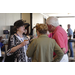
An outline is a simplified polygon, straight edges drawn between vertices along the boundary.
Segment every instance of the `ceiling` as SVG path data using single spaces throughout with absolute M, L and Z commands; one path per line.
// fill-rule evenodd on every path
M 63 17 L 61 18 L 69 17 L 73 17 L 71 18 L 75 17 L 75 13 L 40 13 L 45 17 L 43 18 L 48 18 L 50 16 L 55 16 L 59 18 L 60 18 Z

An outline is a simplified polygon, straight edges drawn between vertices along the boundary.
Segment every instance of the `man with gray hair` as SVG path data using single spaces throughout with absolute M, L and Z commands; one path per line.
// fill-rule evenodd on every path
M 60 62 L 68 62 L 68 57 L 67 53 L 68 49 L 68 41 L 67 34 L 63 28 L 59 26 L 59 23 L 57 18 L 55 17 L 49 17 L 48 19 L 47 17 L 46 23 L 48 27 L 48 30 L 53 33 L 53 37 L 51 38 L 55 39 L 55 40 L 60 47 L 64 53 L 64 55 Z

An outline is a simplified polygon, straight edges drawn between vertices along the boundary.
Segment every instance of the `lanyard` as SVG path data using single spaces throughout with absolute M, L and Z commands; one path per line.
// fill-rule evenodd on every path
M 17 34 L 16 32 L 17 36 L 19 36 L 20 39 L 21 37 Z M 23 42 L 23 39 L 20 40 Z M 25 46 L 26 48 L 26 45 Z
M 21 39 L 21 38 L 17 33 L 17 37 L 18 35 L 21 40 L 23 43 L 23 39 Z

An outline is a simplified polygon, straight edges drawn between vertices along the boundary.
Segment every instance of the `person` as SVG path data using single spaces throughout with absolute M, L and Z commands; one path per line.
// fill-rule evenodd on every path
M 0 36 L 0 45 L 1 51 L 5 51 L 5 47 L 2 40 L 2 36 Z
M 73 37 L 75 40 L 75 30 L 74 28 Z M 74 43 L 74 48 L 75 46 L 75 41 Z
M 74 39 L 75 37 L 75 30 L 74 28 L 73 37 Z
M 53 33 L 51 31 L 48 36 L 50 38 L 52 38 L 53 37 Z M 55 55 L 55 51 L 53 54 L 53 57 L 55 57 L 56 53 Z
M 58 19 L 55 17 L 48 17 L 46 21 L 47 27 L 48 25 L 48 30 L 53 33 L 53 37 L 51 38 L 55 39 L 55 40 L 60 47 L 64 53 L 64 55 L 60 62 L 68 62 L 68 57 L 67 53 L 68 49 L 68 45 L 66 44 L 68 44 L 68 40 L 67 35 L 64 29 L 61 27 L 59 25 Z
M 61 27 L 62 27 L 62 25 L 58 25 Z
M 30 40 L 31 41 L 33 39 L 38 38 L 36 31 L 36 27 L 39 23 L 37 23 L 36 26 L 35 25 L 31 30 L 31 31 L 29 35 L 31 35 Z
M 50 38 L 52 38 L 53 34 L 51 31 L 48 36 Z
M 70 58 L 68 59 L 74 59 L 74 55 L 73 51 L 72 42 L 69 41 L 68 43 L 70 50 Z M 73 39 L 73 32 L 71 28 L 70 29 L 70 24 L 67 25 L 68 29 L 67 28 L 69 40 L 72 39 Z
M 14 54 L 14 62 L 28 62 L 28 57 L 26 55 L 27 46 L 29 42 L 27 39 L 29 38 L 27 38 L 22 34 L 25 32 L 25 28 L 23 20 L 17 20 L 14 24 L 14 29 L 16 33 L 15 34 L 10 36 L 10 45 L 11 43 L 10 48 L 11 49 L 7 50 L 7 55 L 9 56 L 13 54 Z M 25 42 L 25 40 L 26 40 L 26 41 Z
M 25 26 L 25 32 L 22 34 L 27 38 L 28 38 L 30 44 L 30 37 L 31 36 L 27 35 L 27 28 L 30 26 Z M 28 61 L 31 62 L 32 61 L 31 58 L 28 58 Z M 25 25 L 27 24 L 29 23 L 25 23 Z M 29 48 L 27 46 L 26 46 L 26 48 Z M 27 50 L 27 49 L 26 49 L 26 50 Z
M 29 40 L 30 40 L 30 36 L 28 35 L 27 34 L 27 29 L 24 30 L 26 31 L 22 34 L 25 35 L 28 39 Z
M 32 62 L 50 62 L 55 61 L 53 62 L 58 61 L 56 62 L 60 61 L 63 56 L 64 53 L 63 52 L 59 46 L 57 44 L 54 39 L 52 39 L 47 36 L 47 32 L 48 28 L 47 25 L 43 24 L 39 24 L 36 26 L 36 30 L 38 38 L 32 40 L 32 42 L 30 43 L 26 53 L 28 57 L 32 57 Z M 57 55 L 57 56 L 53 61 L 53 53 L 54 51 Z
M 36 27 L 35 25 L 31 30 L 30 34 L 28 35 L 33 35 L 33 31 Z

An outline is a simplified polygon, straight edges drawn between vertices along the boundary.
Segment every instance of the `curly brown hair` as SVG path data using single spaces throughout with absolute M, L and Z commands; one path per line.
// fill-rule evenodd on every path
M 36 27 L 36 31 L 39 31 L 39 33 L 44 34 L 46 34 L 48 29 L 48 26 L 45 24 L 37 24 Z

